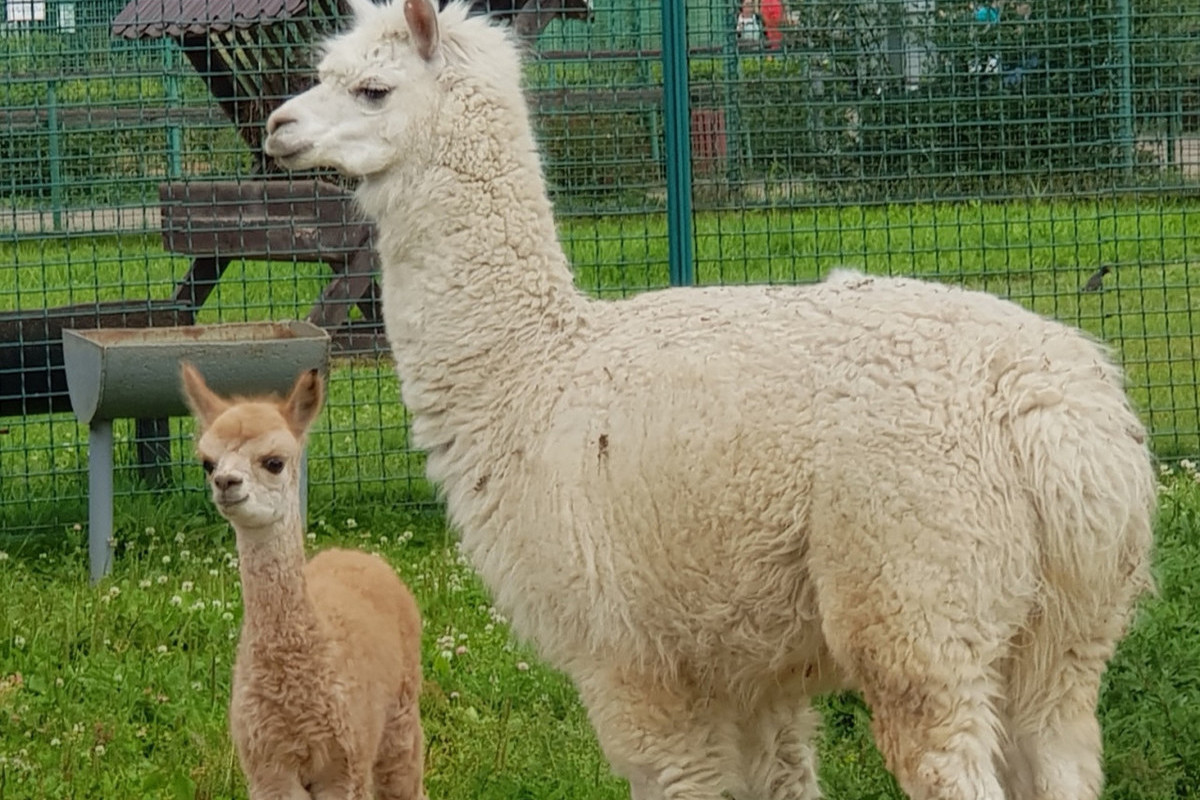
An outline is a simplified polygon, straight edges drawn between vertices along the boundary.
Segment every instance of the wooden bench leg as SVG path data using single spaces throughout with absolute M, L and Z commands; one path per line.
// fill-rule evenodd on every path
M 338 274 L 328 283 L 308 316 L 308 321 L 328 330 L 336 330 L 348 322 L 350 307 L 357 304 L 367 320 L 376 321 L 380 320 L 378 291 L 375 281 L 371 251 L 358 250 L 348 262 L 331 262 L 331 266 Z

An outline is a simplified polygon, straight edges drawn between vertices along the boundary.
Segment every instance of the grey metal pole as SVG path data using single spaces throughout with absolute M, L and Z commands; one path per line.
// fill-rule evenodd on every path
M 88 500 L 89 512 L 89 527 L 88 532 L 90 575 L 93 584 L 109 573 L 112 564 L 113 550 L 113 440 L 112 419 L 95 419 L 89 426 L 88 470 L 89 490 Z

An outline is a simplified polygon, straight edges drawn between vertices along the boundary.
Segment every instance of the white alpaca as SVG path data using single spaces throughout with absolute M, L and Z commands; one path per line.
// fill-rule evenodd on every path
M 814 287 L 675 288 L 615 302 L 591 301 L 575 289 L 556 231 L 521 90 L 519 57 L 504 33 L 452 6 L 436 17 L 424 0 L 379 8 L 358 0 L 354 27 L 327 45 L 316 87 L 284 104 L 269 120 L 268 152 L 288 168 L 334 167 L 361 179 L 360 203 L 378 223 L 387 327 L 416 444 L 428 452 L 427 474 L 441 485 L 464 548 L 517 631 L 575 680 L 606 754 L 640 800 L 817 798 L 810 695 L 849 686 L 860 688 L 873 711 L 876 740 L 904 789 L 917 800 L 1094 800 L 1101 787 L 1100 734 L 1095 712 L 1101 675 L 1148 576 L 1155 479 L 1142 425 L 1127 403 L 1120 373 L 1099 346 L 1078 332 L 989 295 L 916 281 L 842 274 Z
M 182 367 L 185 397 L 199 424 L 197 451 L 211 482 L 214 504 L 235 528 L 244 602 L 244 616 L 233 677 L 229 724 L 252 800 L 361 800 L 374 796 L 384 800 L 423 800 L 423 745 L 418 704 L 421 684 L 420 643 L 421 620 L 414 599 L 390 566 L 377 556 L 350 550 L 327 549 L 306 564 L 297 472 L 308 428 L 320 410 L 323 397 L 322 381 L 315 370 L 301 374 L 287 400 L 254 399 L 229 402 L 213 393 L 193 366 Z

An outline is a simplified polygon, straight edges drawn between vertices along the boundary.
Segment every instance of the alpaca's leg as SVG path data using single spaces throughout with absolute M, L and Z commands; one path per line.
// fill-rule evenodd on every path
M 865 498 L 829 523 L 840 535 L 823 531 L 814 547 L 812 563 L 826 640 L 835 659 L 860 688 L 872 710 L 875 738 L 889 768 L 912 800 L 1005 800 L 995 761 L 1000 751 L 1000 724 L 993 701 L 1003 693 L 993 668 L 1026 612 L 1018 576 L 1008 576 L 1005 566 L 1014 560 L 1005 548 L 1012 535 L 954 527 L 947 518 L 906 508 L 889 508 L 885 500 Z M 950 498 L 944 508 L 975 508 L 974 503 Z
M 813 740 L 819 726 L 819 716 L 812 710 L 809 698 L 779 698 L 757 710 L 740 727 L 742 732 L 741 749 L 748 790 L 747 800 L 815 800 L 821 797 L 817 774 L 815 746 Z
M 412 702 L 404 702 L 399 709 L 391 714 L 385 727 L 374 769 L 375 786 L 378 800 L 425 800 L 423 781 L 423 756 L 424 750 L 423 735 L 416 709 Z
M 1011 800 L 1097 800 L 1103 785 L 1101 733 L 1096 714 L 1102 673 L 1114 649 L 1122 615 L 1115 612 L 1098 626 L 1094 637 L 1084 640 L 1038 625 L 1036 638 L 1015 648 L 1009 683 L 1008 743 L 1006 765 L 1007 785 Z
M 579 680 L 581 695 L 600 743 L 615 771 L 630 780 L 634 800 L 716 800 L 729 789 L 737 796 L 741 785 L 736 748 L 738 734 L 729 712 L 710 698 L 693 694 L 684 687 L 666 684 L 630 671 L 613 669 L 585 676 Z

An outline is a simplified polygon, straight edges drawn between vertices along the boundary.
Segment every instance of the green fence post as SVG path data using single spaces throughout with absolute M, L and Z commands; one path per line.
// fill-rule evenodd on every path
M 48 150 L 52 219 L 52 223 L 54 231 L 61 231 L 63 223 L 63 185 L 61 163 L 61 148 L 59 119 L 56 94 L 57 90 L 56 81 L 50 80 L 47 84 L 47 110 Z
M 734 94 L 740 89 L 739 74 L 739 57 L 736 24 L 737 10 L 732 12 L 734 18 L 725 20 L 726 30 L 724 59 L 725 63 L 724 100 L 726 117 L 727 181 L 732 186 L 739 184 L 741 180 L 741 138 L 740 105 Z
M 178 81 L 176 52 L 169 37 L 163 37 L 163 60 L 164 90 L 169 120 L 171 112 L 178 111 L 181 107 Z M 166 129 L 166 152 L 168 177 L 174 180 L 180 179 L 182 175 L 182 130 L 177 120 L 174 124 L 169 121 Z
M 691 188 L 691 155 L 688 76 L 688 51 L 685 4 L 679 0 L 664 0 L 662 7 L 663 46 L 662 51 L 664 91 L 664 125 L 666 152 L 667 208 L 670 284 L 676 286 L 694 284 L 694 269 L 692 245 Z
M 1117 0 L 1117 19 L 1116 32 L 1119 68 L 1118 105 L 1118 136 L 1121 149 L 1122 169 L 1132 172 L 1134 161 L 1133 83 L 1131 32 L 1131 0 Z

